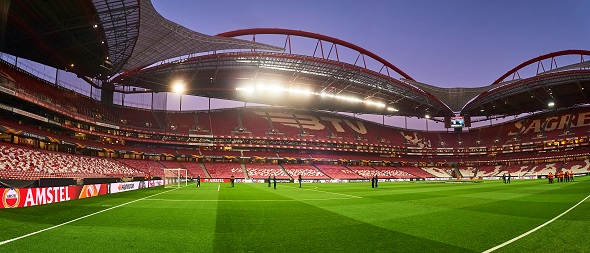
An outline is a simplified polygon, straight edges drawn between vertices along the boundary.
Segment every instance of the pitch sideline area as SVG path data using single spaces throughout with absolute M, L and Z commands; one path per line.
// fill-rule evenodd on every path
M 304 184 L 302 189 L 296 184 L 278 184 L 276 190 L 264 184 L 238 184 L 232 189 L 229 184 L 203 183 L 201 189 L 191 185 L 166 193 L 170 189 L 156 188 L 29 208 L 0 210 L 0 221 L 3 225 L 0 242 L 20 238 L 0 246 L 0 252 L 61 252 L 82 251 L 93 252 L 116 251 L 134 252 L 161 251 L 167 252 L 272 251 L 322 252 L 331 251 L 424 252 L 482 252 L 525 233 L 563 214 L 553 222 L 499 249 L 494 252 L 508 252 L 553 251 L 556 243 L 565 245 L 562 250 L 583 252 L 590 243 L 590 235 L 586 232 L 590 224 L 590 203 L 582 200 L 590 194 L 590 178 L 581 177 L 576 182 L 549 184 L 543 180 L 514 180 L 510 186 L 497 181 L 489 181 L 479 184 L 440 184 L 382 183 L 374 190 L 366 183 L 330 184 Z M 577 207 L 563 213 L 578 203 Z

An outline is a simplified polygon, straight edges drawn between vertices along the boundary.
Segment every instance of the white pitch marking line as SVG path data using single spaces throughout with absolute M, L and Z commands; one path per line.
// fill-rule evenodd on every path
M 0 245 L 2 245 L 15 241 L 34 235 L 43 232 L 50 230 L 69 224 L 101 213 L 120 207 L 143 200 L 159 195 L 165 193 L 172 191 L 177 189 L 172 189 L 167 191 L 155 194 L 142 198 L 135 200 L 109 208 L 93 213 L 74 219 L 54 226 L 40 230 L 14 238 L 0 242 Z
M 176 202 L 294 202 L 304 200 L 338 200 L 351 199 L 349 198 L 307 198 L 305 199 L 278 199 L 274 200 L 270 199 L 262 199 L 258 200 L 254 199 L 246 200 L 241 200 L 237 199 L 233 200 L 231 199 L 225 200 L 209 199 L 211 200 L 203 199 L 189 200 L 183 199 L 177 200 L 179 199 L 146 199 L 149 200 L 155 201 Z
M 306 188 L 302 190 L 306 190 L 318 192 L 327 193 L 338 195 L 344 196 L 352 198 L 363 198 L 359 196 L 345 194 L 332 192 L 325 191 L 319 190 L 315 190 L 319 187 L 316 186 L 314 189 L 310 189 Z M 287 187 L 291 188 L 295 188 L 293 187 L 291 187 L 287 186 Z
M 220 189 L 220 185 L 218 185 L 218 189 L 217 189 L 219 193 Z
M 518 236 L 512 239 L 494 247 L 482 252 L 483 253 L 489 253 L 501 248 L 528 235 L 540 229 L 558 219 L 569 212 L 589 198 L 590 198 L 590 194 L 588 196 L 567 210 L 560 214 L 554 218 L 538 226 L 533 229 Z

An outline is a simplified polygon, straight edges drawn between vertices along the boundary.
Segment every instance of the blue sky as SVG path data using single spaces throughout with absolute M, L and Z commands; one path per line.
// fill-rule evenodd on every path
M 199 32 L 212 35 L 232 30 L 263 27 L 295 29 L 318 33 L 347 41 L 373 52 L 397 66 L 418 81 L 442 87 L 472 87 L 488 85 L 510 69 L 527 60 L 546 53 L 569 49 L 590 49 L 590 19 L 588 15 L 590 1 L 555 1 L 535 0 L 521 1 L 497 0 L 493 1 L 461 0 L 440 1 L 410 0 L 396 1 L 388 0 L 344 1 L 307 0 L 293 1 L 272 0 L 252 1 L 223 0 L 211 1 L 177 0 L 152 0 L 155 7 L 164 17 Z

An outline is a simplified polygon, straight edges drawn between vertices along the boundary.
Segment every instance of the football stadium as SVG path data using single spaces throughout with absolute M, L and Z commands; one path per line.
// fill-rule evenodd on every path
M 482 87 L 448 88 L 426 83 L 356 42 L 310 31 L 280 28 L 248 28 L 207 35 L 172 21 L 160 14 L 150 0 L 56 0 L 52 1 L 5 1 L 2 5 L 0 79 L 0 252 L 590 252 L 590 203 L 590 69 L 590 50 L 570 49 L 545 53 L 507 68 L 496 80 Z M 230 101 L 238 106 L 216 109 L 214 101 Z M 311 45 L 305 51 L 296 45 Z M 193 110 L 194 102 L 203 106 Z

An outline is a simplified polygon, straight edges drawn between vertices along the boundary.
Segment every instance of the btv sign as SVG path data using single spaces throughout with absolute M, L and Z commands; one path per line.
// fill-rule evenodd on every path
M 358 134 L 367 134 L 367 130 L 363 122 L 359 121 L 352 122 L 347 119 L 343 119 L 328 117 L 317 117 L 308 115 L 284 113 L 272 112 L 268 112 L 268 117 L 266 112 L 258 111 L 254 111 L 257 115 L 265 117 L 274 123 L 278 123 L 282 125 L 297 128 L 301 125 L 302 128 L 312 130 L 322 130 L 326 128 L 326 125 L 333 127 L 336 132 L 346 132 L 344 125 L 347 126 Z

